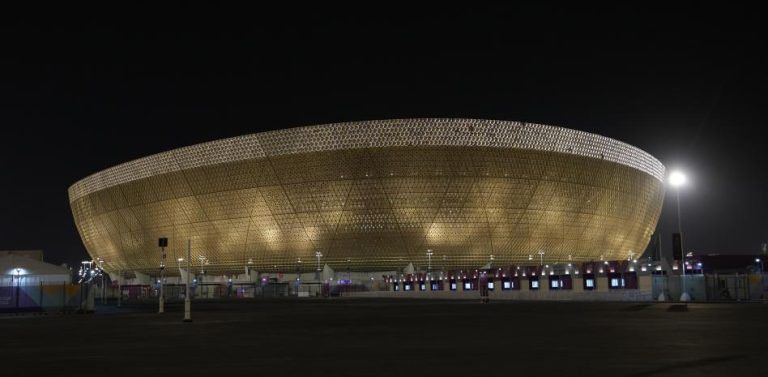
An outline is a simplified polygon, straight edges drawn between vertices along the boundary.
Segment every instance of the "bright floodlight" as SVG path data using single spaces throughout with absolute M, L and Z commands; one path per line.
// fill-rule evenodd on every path
M 675 171 L 670 174 L 669 179 L 669 183 L 674 187 L 678 187 L 684 185 L 686 182 L 686 176 L 682 173 L 678 171 Z

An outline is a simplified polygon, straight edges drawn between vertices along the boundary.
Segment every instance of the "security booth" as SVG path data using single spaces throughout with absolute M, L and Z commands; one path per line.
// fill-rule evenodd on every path
M 403 291 L 413 291 L 414 289 L 414 282 L 409 280 L 403 282 Z
M 426 282 L 423 280 L 419 280 L 418 283 L 418 287 L 419 291 L 426 291 Z
M 434 279 L 430 281 L 430 289 L 433 291 L 442 291 L 444 288 L 443 280 L 434 280 Z
M 400 291 L 400 282 L 396 280 L 395 279 L 392 283 L 393 289 L 395 291 Z
M 458 286 L 457 279 L 453 278 L 452 278 L 448 280 L 449 282 L 449 290 L 452 291 L 456 291 Z

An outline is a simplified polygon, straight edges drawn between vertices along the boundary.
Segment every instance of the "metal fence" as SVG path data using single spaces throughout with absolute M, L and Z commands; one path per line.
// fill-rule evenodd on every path
M 75 284 L 41 284 L 37 285 L 0 286 L 0 312 L 21 312 L 44 311 L 69 311 L 78 309 L 86 299 L 86 291 L 82 286 Z
M 676 300 L 681 294 L 683 290 L 683 285 L 693 301 L 736 301 L 759 300 L 768 298 L 768 275 L 758 274 L 735 274 L 701 274 L 682 276 L 677 275 L 667 276 L 654 276 L 652 296 L 656 299 L 663 290 L 668 299 Z

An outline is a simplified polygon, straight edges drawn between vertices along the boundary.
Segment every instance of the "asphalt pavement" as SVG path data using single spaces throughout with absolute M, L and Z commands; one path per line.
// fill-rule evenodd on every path
M 132 304 L 117 310 L 114 305 L 98 306 L 95 314 L 4 315 L 0 321 L 0 353 L 3 375 L 110 376 L 153 376 L 157 375 L 214 376 L 248 375 L 259 376 L 439 376 L 512 375 L 561 376 L 705 376 L 767 375 L 768 305 L 759 303 L 739 304 L 691 304 L 686 307 L 665 303 L 527 302 L 497 302 L 425 300 L 318 298 L 296 299 L 193 302 L 192 323 L 182 323 L 183 307 L 178 303 L 167 304 L 165 314 L 157 314 L 154 304 Z

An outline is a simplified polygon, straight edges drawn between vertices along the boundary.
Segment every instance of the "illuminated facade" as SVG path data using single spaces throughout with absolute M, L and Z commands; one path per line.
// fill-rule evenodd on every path
M 645 152 L 610 138 L 569 129 L 530 123 L 463 119 L 410 119 L 342 123 L 302 127 L 254 134 L 190 146 L 142 158 L 91 175 L 69 187 L 69 196 L 76 226 L 91 257 L 104 259 L 105 270 L 156 272 L 160 256 L 157 238 L 169 237 L 168 265 L 186 255 L 187 239 L 192 239 L 192 261 L 206 261 L 211 272 L 238 273 L 248 264 L 258 271 L 314 271 L 317 251 L 322 254 L 321 263 L 340 270 L 369 271 L 398 270 L 409 264 L 427 266 L 427 249 L 434 269 L 479 268 L 493 255 L 494 265 L 524 264 L 543 253 L 544 262 L 628 259 L 643 252 L 659 218 L 664 192 L 664 165 Z

